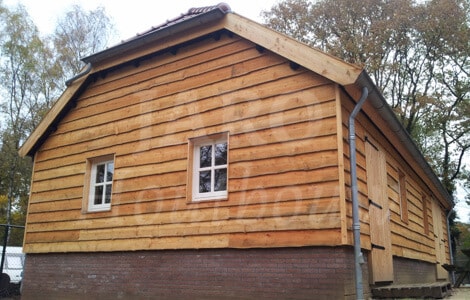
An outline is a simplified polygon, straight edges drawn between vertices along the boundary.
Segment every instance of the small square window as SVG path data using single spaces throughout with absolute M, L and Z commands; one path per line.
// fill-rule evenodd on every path
M 89 169 L 88 204 L 88 211 L 102 211 L 111 209 L 112 188 L 114 173 L 114 157 L 108 156 L 88 160 Z
M 192 153 L 192 199 L 195 201 L 214 200 L 227 199 L 228 173 L 228 145 L 227 134 L 219 134 L 207 137 L 197 138 L 191 141 Z

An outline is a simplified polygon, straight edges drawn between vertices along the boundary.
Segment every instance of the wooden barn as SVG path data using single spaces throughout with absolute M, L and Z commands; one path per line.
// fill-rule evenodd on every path
M 447 282 L 448 274 L 441 266 L 450 261 L 447 214 L 452 208 L 453 202 L 370 78 L 363 69 L 316 50 L 232 12 L 225 3 L 210 7 L 194 8 L 178 17 L 113 47 L 85 58 L 86 69 L 68 82 L 67 89 L 20 150 L 20 155 L 33 157 L 34 165 L 24 244 L 26 258 L 22 299 L 147 299 L 331 299 L 368 297 L 377 286 Z M 360 109 L 353 120 L 355 127 L 351 138 L 350 114 L 356 108 Z M 365 101 L 361 108 L 357 102 L 362 97 Z

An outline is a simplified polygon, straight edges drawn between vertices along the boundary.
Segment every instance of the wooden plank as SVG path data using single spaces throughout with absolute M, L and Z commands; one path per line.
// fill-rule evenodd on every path
M 83 186 L 79 186 L 81 187 L 77 187 L 60 190 L 50 190 L 42 192 L 38 192 L 32 189 L 30 197 L 30 203 L 42 203 L 54 201 L 68 200 L 81 199 L 83 196 Z
M 423 194 L 422 197 L 422 207 L 423 221 L 424 233 L 425 235 L 429 235 L 429 218 L 428 205 L 428 201 L 429 201 L 427 196 Z
M 392 248 L 390 224 L 389 223 L 390 214 L 388 202 L 388 198 L 386 195 L 387 186 L 386 163 L 385 154 L 377 148 L 375 141 L 366 143 L 367 176 L 368 196 L 371 202 L 369 206 L 370 226 L 370 234 L 372 246 L 371 255 L 371 263 L 372 274 L 371 279 L 372 283 L 381 282 L 393 281 L 393 269 Z
M 172 200 L 184 198 L 186 197 L 186 186 L 180 185 L 172 185 L 174 186 L 162 187 L 157 188 L 150 186 L 149 188 L 125 192 L 122 191 L 113 195 L 113 205 L 122 205 L 129 204 L 134 205 L 141 202 L 157 202 L 159 203 L 156 208 L 160 207 L 162 201 L 169 200 L 173 203 L 169 205 L 176 210 L 177 204 Z M 186 206 L 186 204 L 181 204 Z
M 429 262 L 432 262 L 434 259 L 434 254 L 429 253 L 425 253 L 417 251 L 415 250 L 417 249 L 409 248 L 403 248 L 403 256 L 408 258 L 411 259 L 421 260 Z
M 162 174 L 153 175 L 149 175 L 125 180 L 115 180 L 113 183 L 113 193 L 120 193 L 134 191 L 139 191 L 149 189 L 155 189 L 168 187 L 186 185 L 186 178 L 187 174 L 186 171 L 178 171 L 180 172 L 165 173 L 164 180 L 162 180 Z
M 448 279 L 448 273 L 442 266 L 447 263 L 446 256 L 446 249 L 445 244 L 446 240 L 443 228 L 443 221 L 444 219 L 442 215 L 442 210 L 439 204 L 435 201 L 431 201 L 432 203 L 432 216 L 434 228 L 433 231 L 434 235 L 434 245 L 436 257 L 436 267 L 437 279 Z
M 23 250 L 25 253 L 78 252 L 90 252 L 113 251 L 134 251 L 144 249 L 149 250 L 172 249 L 188 249 L 211 248 L 223 248 L 228 246 L 229 237 L 225 234 L 221 234 L 208 237 L 206 236 L 180 237 L 158 238 L 137 238 L 125 240 L 86 241 L 82 242 L 75 241 L 71 242 L 45 243 L 31 243 L 25 244 Z
M 341 234 L 340 229 L 329 229 L 325 230 L 288 231 L 272 232 L 246 233 L 229 234 L 229 247 L 236 248 L 250 248 L 283 247 L 315 246 L 337 246 L 341 241 Z
M 244 131 L 235 127 L 227 126 L 231 133 L 230 139 L 231 145 L 231 149 L 235 149 L 247 147 L 255 147 L 262 150 L 266 147 L 273 148 L 273 144 L 278 145 L 292 142 L 301 143 L 301 140 L 306 139 L 315 138 L 315 143 L 319 144 L 320 149 L 335 149 L 334 145 L 336 141 L 335 135 L 334 118 L 326 118 L 328 119 L 312 120 L 290 124 L 286 124 L 281 128 L 277 127 L 265 127 L 258 124 L 257 128 L 251 128 Z M 248 149 L 252 152 L 254 148 Z M 255 151 L 254 155 L 258 155 Z M 294 146 L 292 149 L 295 150 Z
M 61 231 L 39 232 L 28 232 L 26 240 L 27 244 L 38 243 L 56 243 L 70 241 L 78 241 L 80 236 L 80 231 L 74 230 L 68 230 L 66 231 Z
M 280 187 L 265 188 L 261 190 L 257 190 L 234 192 L 229 192 L 229 201 L 211 202 L 200 202 L 188 203 L 185 201 L 179 201 L 185 199 L 185 186 L 160 189 L 143 190 L 129 193 L 113 195 L 113 215 L 126 215 L 138 213 L 144 213 L 188 210 L 221 207 L 229 207 L 231 213 L 235 211 L 244 212 L 245 207 L 250 212 L 252 207 L 271 207 L 273 210 L 271 214 L 277 211 L 276 207 L 295 205 L 290 203 L 307 207 L 311 201 L 310 213 L 334 212 L 338 209 L 336 200 L 338 196 L 338 187 L 330 182 L 318 183 L 313 185 L 309 183 L 301 185 Z M 268 217 L 271 210 L 266 209 L 265 211 Z M 328 206 L 327 198 L 332 201 Z M 280 209 L 282 212 L 286 209 Z
M 163 175 L 168 173 L 186 171 L 187 169 L 187 159 L 180 159 L 176 160 L 160 162 L 143 165 L 116 168 L 114 176 L 114 180 L 124 180 L 128 179 L 141 177 L 146 176 Z
M 49 222 L 40 218 L 37 220 L 31 220 L 30 228 L 29 232 L 42 232 L 64 230 L 91 229 L 113 228 L 131 226 L 137 226 L 155 224 L 155 225 L 181 223 L 186 223 L 221 220 L 227 220 L 229 212 L 228 208 L 223 207 L 219 208 L 209 208 L 197 210 L 181 211 L 173 211 L 157 213 L 138 214 L 125 216 L 113 216 L 98 218 L 87 219 L 94 214 L 86 214 L 81 216 L 81 218 L 70 218 L 66 221 L 54 222 Z M 46 223 L 35 223 L 35 221 L 40 222 L 42 221 Z M 105 216 L 105 213 L 100 214 Z
M 179 145 L 173 145 L 150 149 L 146 151 L 125 153 L 125 154 L 117 156 L 115 164 L 116 169 L 121 168 L 144 165 L 161 162 L 178 161 L 176 160 L 188 159 L 188 150 L 187 143 Z
M 294 186 L 299 184 L 325 182 L 331 182 L 330 184 L 338 185 L 338 171 L 337 167 L 330 167 L 328 168 L 321 168 L 313 170 L 303 171 L 294 171 L 277 174 L 272 174 L 264 176 L 256 177 L 256 181 L 251 178 L 246 178 L 242 176 L 238 178 L 231 177 L 229 183 L 229 191 L 242 191 L 258 189 L 263 189 L 271 187 Z
M 427 249 L 423 251 L 429 251 L 434 246 L 433 241 L 429 237 L 425 237 L 421 234 L 416 232 L 406 230 L 406 226 L 399 226 L 399 228 L 394 228 L 394 234 L 392 235 L 393 243 L 400 247 L 404 247 L 422 249 Z
M 41 192 L 48 191 L 61 190 L 71 188 L 82 187 L 84 183 L 84 178 L 83 173 L 78 173 L 80 174 L 75 174 L 70 176 L 59 178 L 52 180 L 34 181 L 32 185 L 32 190 L 35 192 Z
M 33 213 L 49 212 L 53 212 L 67 210 L 80 210 L 82 207 L 82 197 L 77 199 L 70 199 L 57 201 L 37 202 L 32 202 L 28 209 L 28 213 L 35 214 Z
M 324 214 L 339 213 L 339 200 L 334 198 L 312 199 L 306 199 L 298 197 L 300 198 L 294 201 L 282 202 L 277 201 L 268 203 L 253 204 L 249 203 L 233 206 L 229 208 L 230 219 L 260 218 L 265 217 L 297 215 L 309 215 L 313 216 L 317 214 L 320 218 Z
M 406 175 L 400 170 L 399 169 L 398 174 L 399 179 L 398 184 L 399 198 L 400 210 L 400 214 L 401 218 L 404 223 L 408 223 L 408 203 L 407 188 L 407 184 Z
M 334 151 L 322 151 L 324 152 L 309 153 L 298 155 L 293 155 L 254 160 L 252 161 L 241 161 L 233 160 L 230 165 L 229 176 L 237 178 L 246 178 L 265 175 L 289 172 L 292 171 L 303 171 L 337 166 L 337 153 Z
M 260 204 L 290 201 L 296 201 L 312 199 L 337 198 L 339 195 L 338 187 L 335 181 L 315 182 L 317 183 L 313 184 L 307 180 L 303 183 L 299 182 L 294 185 L 284 185 L 260 188 L 251 190 L 247 189 L 242 189 L 238 192 L 230 191 L 229 196 L 229 203 L 232 205 L 243 205 Z
M 127 227 L 93 230 L 84 230 L 80 232 L 80 241 L 89 240 L 101 240 L 128 239 L 146 237 L 152 238 L 157 237 L 183 237 L 231 233 L 242 233 L 290 230 L 325 229 L 334 228 L 338 226 L 339 220 L 338 216 L 334 214 L 329 215 L 309 216 L 296 216 L 267 218 L 247 219 L 242 219 L 218 221 L 213 221 L 185 224 L 181 224 L 177 223 L 152 226 Z M 31 242 L 42 242 L 32 239 Z
M 33 175 L 34 182 L 36 182 L 53 179 L 57 179 L 85 173 L 86 162 L 84 159 L 83 162 L 67 165 L 59 165 L 54 166 L 50 165 L 49 169 L 43 170 L 36 170 Z
M 230 161 L 239 162 L 288 156 L 289 157 L 297 155 L 312 153 L 323 152 L 328 153 L 335 150 L 335 136 L 331 135 L 312 138 L 298 139 L 293 138 L 291 141 L 283 141 L 272 143 L 268 143 L 258 144 L 260 138 L 263 139 L 264 135 L 257 133 L 244 135 L 242 134 L 235 137 L 231 137 L 230 152 Z M 239 143 L 246 141 L 249 143 L 257 143 L 254 145 L 244 145 Z M 253 142 L 249 142 L 254 138 Z M 315 144 L 315 148 L 311 146 Z
M 342 85 L 354 84 L 362 71 L 362 69 L 352 65 L 348 64 L 337 58 L 303 44 L 289 37 L 282 35 L 246 18 L 235 14 L 228 14 L 223 20 L 225 28 L 247 39 L 255 42 L 265 48 L 291 60 L 329 79 Z
M 346 182 L 345 178 L 346 174 L 346 169 L 345 162 L 346 164 L 344 149 L 345 145 L 343 137 L 346 133 L 342 123 L 342 119 L 346 116 L 343 116 L 343 109 L 341 104 L 342 102 L 341 98 L 345 96 L 337 84 L 335 88 L 336 98 L 336 117 L 337 123 L 336 127 L 337 129 L 336 140 L 337 158 L 339 171 L 339 184 L 340 200 L 341 228 L 341 234 L 342 244 L 353 244 L 353 240 L 348 240 L 348 228 L 347 224 L 346 189 Z M 350 167 L 349 170 L 348 174 L 350 174 Z M 349 146 L 349 140 L 348 143 Z

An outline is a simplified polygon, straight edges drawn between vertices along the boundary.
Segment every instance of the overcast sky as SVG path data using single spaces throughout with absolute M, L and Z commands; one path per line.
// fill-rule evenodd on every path
M 132 0 L 128 1 L 116 0 L 3 0 L 4 4 L 8 6 L 14 6 L 20 3 L 25 6 L 29 14 L 42 33 L 51 33 L 54 29 L 57 19 L 64 15 L 64 12 L 69 10 L 72 5 L 77 4 L 87 10 L 93 10 L 100 6 L 105 7 L 107 13 L 113 20 L 119 33 L 119 37 L 117 41 L 129 38 L 140 32 L 145 31 L 153 26 L 159 25 L 184 13 L 193 7 L 211 6 L 223 2 L 227 3 L 231 7 L 232 11 L 256 21 L 261 21 L 260 14 L 261 10 L 269 10 L 278 0 L 265 0 L 261 1 L 249 0 L 229 0 L 225 1 L 215 0 L 175 0 L 171 1 L 143 0 Z

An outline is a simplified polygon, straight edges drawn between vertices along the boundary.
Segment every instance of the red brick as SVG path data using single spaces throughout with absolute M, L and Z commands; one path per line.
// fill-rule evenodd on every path
M 40 295 L 48 299 L 67 299 L 74 296 L 90 299 L 156 299 L 221 299 L 285 299 L 332 299 L 344 298 L 354 285 L 354 255 L 351 247 L 306 247 L 304 248 L 189 250 L 95 253 L 28 254 L 26 261 L 22 300 L 35 299 Z M 367 270 L 365 269 L 365 279 L 367 283 Z

